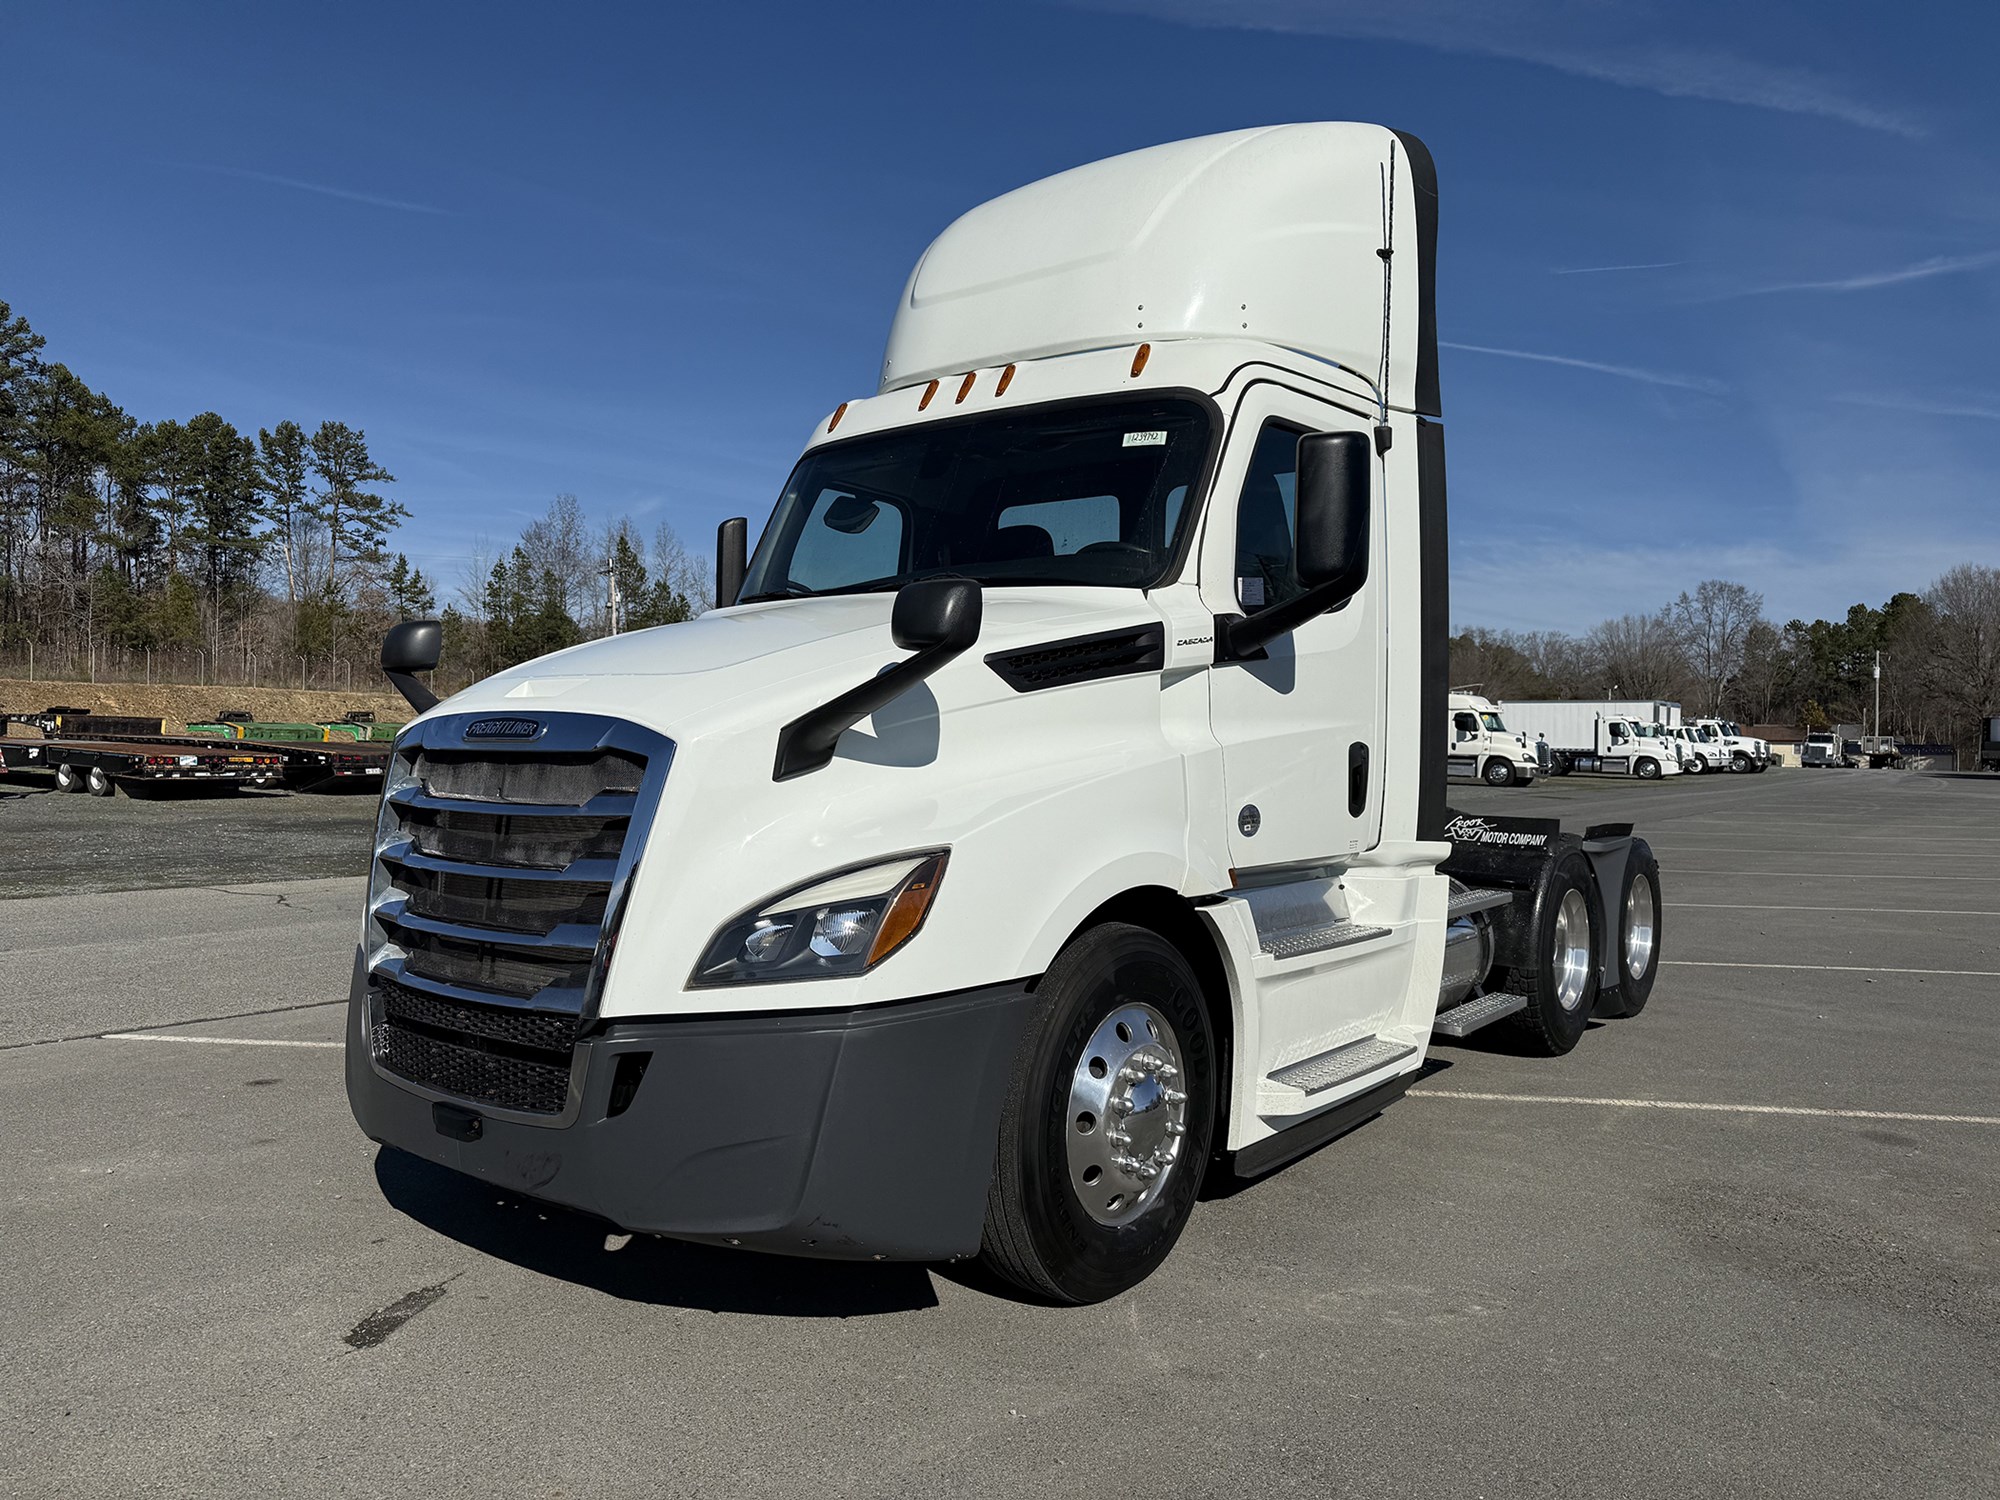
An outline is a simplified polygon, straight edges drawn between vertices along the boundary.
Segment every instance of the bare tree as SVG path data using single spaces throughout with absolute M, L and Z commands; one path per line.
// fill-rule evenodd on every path
M 556 495 L 545 515 L 529 524 L 519 541 L 537 576 L 553 578 L 566 612 L 575 620 L 589 620 L 598 609 L 601 594 L 600 573 L 603 560 L 577 497 L 567 492 Z
M 1590 632 L 1585 643 L 1589 663 L 1597 679 L 1586 696 L 1673 698 L 1688 675 L 1684 653 L 1666 611 L 1656 615 L 1628 615 L 1601 623 Z
M 1951 712 L 1951 728 L 1957 740 L 1977 739 L 1977 725 L 1982 715 L 2000 713 L 2000 568 L 1963 564 L 1944 573 L 1924 596 L 1933 618 L 1928 633 L 1931 691 Z
M 1752 627 L 1762 620 L 1763 597 L 1740 583 L 1709 579 L 1699 584 L 1691 595 L 1684 590 L 1669 608 L 1669 616 L 1685 653 L 1687 665 L 1702 691 L 1702 707 L 1710 714 L 1720 713 L 1725 688 L 1743 665 L 1746 639 Z

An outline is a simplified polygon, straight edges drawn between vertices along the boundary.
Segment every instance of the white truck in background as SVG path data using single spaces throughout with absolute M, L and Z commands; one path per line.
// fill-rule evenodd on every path
M 1691 721 L 1695 728 L 1704 730 L 1719 740 L 1728 752 L 1728 768 L 1736 772 L 1762 772 L 1771 764 L 1771 753 L 1768 741 L 1744 734 L 1738 722 L 1714 718 L 1702 718 Z
M 1531 1051 L 1568 1052 L 1597 1016 L 1635 1015 L 1653 987 L 1662 935 L 1658 864 L 1627 822 L 1565 834 L 1553 820 L 1455 815 L 1446 803 L 1448 555 L 1435 315 L 1436 175 L 1421 141 L 1377 126 L 1321 123 L 1251 129 L 1156 147 L 1062 173 L 971 209 L 925 251 L 899 300 L 878 388 L 818 420 L 750 558 L 741 517 L 719 531 L 716 608 L 699 619 L 595 641 L 503 671 L 440 704 L 415 675 L 436 666 L 442 627 L 405 621 L 384 638 L 383 668 L 420 714 L 397 738 L 385 782 L 347 1019 L 346 1091 L 366 1135 L 502 1190 L 587 1211 L 625 1230 L 805 1257 L 932 1261 L 972 1257 L 1039 1300 L 1091 1303 L 1132 1287 L 1168 1255 L 1210 1175 L 1266 1173 L 1376 1115 L 1414 1080 L 1434 1039 L 1505 1020 Z M 1394 1168 L 1400 1190 L 1427 1165 L 1410 1152 Z
M 1493 786 L 1530 785 L 1542 769 L 1534 751 L 1528 747 L 1525 736 L 1508 729 L 1498 705 L 1478 695 L 1454 692 L 1449 696 L 1450 740 L 1447 756 L 1447 775 L 1454 780 L 1477 780 Z
M 1682 774 L 1679 741 L 1669 733 L 1679 722 L 1679 704 L 1660 700 L 1512 700 L 1503 705 L 1508 718 L 1526 734 L 1530 747 L 1548 746 L 1548 773 L 1553 776 L 1582 772 L 1631 775 L 1644 780 Z
M 1668 735 L 1679 742 L 1682 769 L 1691 775 L 1731 770 L 1731 753 L 1718 733 L 1698 724 L 1684 722 L 1668 731 Z

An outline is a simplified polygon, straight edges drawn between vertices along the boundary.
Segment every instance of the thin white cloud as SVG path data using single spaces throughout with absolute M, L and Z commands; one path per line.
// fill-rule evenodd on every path
M 189 163 L 188 169 L 277 186 L 386 209 L 432 215 L 444 215 L 448 211 L 440 207 L 351 190 L 276 174 L 217 165 Z
M 1441 347 L 1469 352 L 1579 369 L 1643 383 L 1713 395 L 1723 394 L 1728 388 L 1722 383 L 1711 379 L 1531 351 L 1440 340 Z
M 1831 398 L 1841 404 L 1909 414 L 1964 418 L 2000 422 L 2000 400 L 1990 405 L 1941 402 L 1935 403 L 1860 395 L 1844 395 Z
M 1627 264 L 1560 268 L 1552 268 L 1551 274 L 1562 275 L 1593 274 L 1642 271 L 1679 267 L 1686 265 L 1685 261 Z
M 1827 292 L 1844 293 L 1868 290 L 1983 269 L 2000 263 L 2000 250 L 1957 256 L 1936 256 L 1904 267 L 1827 280 L 1807 281 L 1767 285 L 1724 294 L 1726 298 L 1797 292 Z
M 1581 0 L 1407 0 L 1385 5 L 1373 0 L 1070 0 L 1083 8 L 1138 16 L 1183 25 L 1389 41 L 1460 54 L 1486 55 L 1550 68 L 1572 75 L 1678 98 L 1694 98 L 1841 121 L 1852 126 L 1912 138 L 1929 133 L 1917 117 L 1859 98 L 1835 80 L 1801 68 L 1767 64 L 1715 50 L 1686 48 L 1665 40 L 1685 33 L 1695 25 L 1682 10 L 1643 4 L 1612 6 Z

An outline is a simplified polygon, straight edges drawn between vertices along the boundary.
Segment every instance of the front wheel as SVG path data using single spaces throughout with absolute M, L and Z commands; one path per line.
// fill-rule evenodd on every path
M 1731 758 L 1731 770 L 1739 773 L 1751 771 L 1752 767 L 1751 758 L 1743 752 L 1733 752 Z
M 1514 771 L 1510 762 L 1497 757 L 1489 760 L 1484 776 L 1486 783 L 1495 787 L 1506 787 L 1514 781 Z
M 1216 1048 L 1198 981 L 1179 950 L 1149 929 L 1109 922 L 1084 933 L 1061 953 L 1042 980 L 1002 1114 L 980 1256 L 990 1270 L 1032 1295 L 1071 1304 L 1101 1301 L 1135 1286 L 1163 1262 L 1190 1217 L 1208 1156 L 1216 1116 Z
M 1662 773 L 1659 762 L 1649 758 L 1643 758 L 1636 762 L 1635 772 L 1640 779 L 1659 779 Z

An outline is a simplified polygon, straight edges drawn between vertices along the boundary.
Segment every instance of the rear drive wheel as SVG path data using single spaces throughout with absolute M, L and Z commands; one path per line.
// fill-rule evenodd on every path
M 1116 922 L 1089 929 L 1061 953 L 1042 980 L 1003 1111 L 980 1257 L 993 1272 L 1033 1295 L 1068 1304 L 1101 1301 L 1138 1284 L 1166 1258 L 1189 1218 L 1207 1161 L 1215 1114 L 1216 1051 L 1198 981 L 1178 949 L 1150 930 Z
M 1528 1004 L 1513 1019 L 1538 1050 L 1552 1056 L 1566 1053 L 1574 1047 L 1588 1025 L 1597 991 L 1597 936 L 1602 922 L 1592 869 L 1586 857 L 1573 847 L 1557 856 L 1551 865 L 1535 914 L 1531 965 L 1510 969 L 1506 988 L 1527 998 Z
M 1602 1009 L 1602 1014 L 1617 1018 L 1635 1017 L 1644 1008 L 1653 987 L 1660 959 L 1663 909 L 1659 865 L 1648 844 L 1642 839 L 1634 839 L 1627 863 L 1617 915 L 1617 938 L 1620 963 L 1620 983 L 1616 998 Z
M 1489 759 L 1483 778 L 1488 785 L 1502 787 L 1510 785 L 1514 779 L 1514 769 L 1510 762 L 1496 756 Z
M 75 793 L 84 791 L 86 783 L 83 772 L 74 765 L 64 763 L 57 766 L 55 774 L 55 785 L 58 791 Z
M 92 766 L 87 772 L 87 788 L 90 795 L 97 797 L 113 797 L 116 790 L 115 784 L 102 767 Z
M 1659 762 L 1650 758 L 1641 758 L 1635 764 L 1635 774 L 1642 779 L 1659 779 L 1662 773 Z

